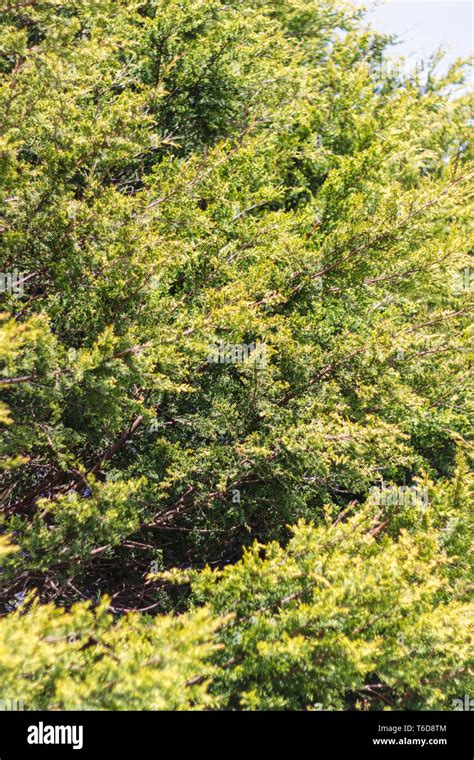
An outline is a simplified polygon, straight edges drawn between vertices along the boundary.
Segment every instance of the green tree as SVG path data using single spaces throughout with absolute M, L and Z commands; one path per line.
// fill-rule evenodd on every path
M 18 620 L 50 658 L 48 625 L 65 624 L 83 614 L 91 630 L 98 624 L 94 608 L 108 598 L 105 630 L 112 641 L 148 642 L 183 631 L 169 651 L 169 679 L 182 683 L 235 657 L 211 655 L 216 641 L 233 650 L 217 617 L 232 611 L 242 593 L 238 580 L 258 559 L 255 541 L 284 556 L 289 575 L 299 566 L 292 547 L 306 541 L 309 564 L 331 535 L 328 524 L 346 525 L 346 509 L 362 512 L 374 488 L 428 488 L 430 529 L 400 503 L 388 504 L 368 550 L 362 533 L 331 559 L 336 587 L 309 618 L 338 622 L 323 670 L 328 681 L 314 680 L 314 665 L 299 667 L 288 654 L 288 672 L 299 671 L 294 688 L 288 675 L 262 695 L 252 680 L 257 639 L 251 630 L 247 662 L 189 696 L 156 696 L 165 683 L 153 675 L 142 696 L 103 694 L 106 682 L 92 666 L 85 686 L 73 685 L 89 654 L 63 641 L 58 668 L 68 685 L 29 692 L 31 704 L 115 706 L 211 706 L 210 698 L 238 707 L 287 707 L 373 705 L 372 669 L 381 666 L 391 690 L 386 705 L 441 705 L 441 684 L 428 670 L 426 690 L 413 689 L 426 664 L 421 657 L 401 662 L 393 643 L 405 630 L 399 615 L 385 626 L 386 644 L 356 634 L 357 627 L 388 608 L 367 586 L 383 576 L 394 604 L 424 588 L 406 612 L 418 632 L 418 613 L 439 639 L 439 660 L 467 652 L 447 620 L 465 614 L 468 532 L 463 495 L 446 511 L 434 505 L 449 488 L 465 493 L 469 457 L 472 222 L 472 147 L 468 139 L 473 97 L 465 92 L 466 64 L 460 60 L 441 77 L 433 64 L 428 74 L 387 75 L 383 62 L 389 38 L 368 29 L 362 10 L 340 0 L 202 0 L 36 0 L 0 0 L 0 391 L 2 529 L 19 549 L 2 555 L 0 598 L 4 635 Z M 221 603 L 218 583 L 208 619 L 188 611 L 191 591 L 149 571 L 190 568 L 195 573 L 206 566 L 228 570 L 234 602 Z M 274 642 L 264 613 L 266 668 L 279 670 L 290 632 L 282 625 Z M 449 535 L 448 558 L 463 554 L 444 571 L 449 599 L 428 550 Z M 425 539 L 427 555 L 419 571 L 389 582 L 391 561 L 413 567 Z M 269 560 L 260 568 L 277 595 L 285 583 Z M 350 559 L 358 569 L 353 581 L 361 596 L 345 589 L 343 565 Z M 348 640 L 344 666 L 331 683 L 331 662 Z M 208 361 L 215 346 L 234 352 L 231 362 Z M 24 665 L 6 665 L 7 643 L 0 667 L 13 681 Z M 36 601 L 18 619 L 17 608 L 34 589 Z M 354 609 L 345 622 L 340 592 L 353 599 Z M 261 363 L 243 350 L 258 343 L 265 354 Z M 314 655 L 316 643 L 301 644 L 301 663 Z M 133 683 L 150 678 L 136 660 Z M 126 677 L 112 656 L 107 662 L 117 679 Z M 196 656 L 189 650 L 182 667 L 174 661 L 198 640 Z M 215 576 L 204 570 L 202 583 L 214 588 Z

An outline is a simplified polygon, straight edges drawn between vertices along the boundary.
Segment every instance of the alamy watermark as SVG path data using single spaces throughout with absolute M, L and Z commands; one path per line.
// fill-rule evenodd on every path
M 248 344 L 243 343 L 237 344 L 227 343 L 221 340 L 218 344 L 212 344 L 207 355 L 207 363 L 232 364 L 239 364 L 249 360 L 258 368 L 262 368 L 266 366 L 266 344 L 258 341 L 254 343 Z
M 386 82 L 392 80 L 405 81 L 417 78 L 419 80 L 425 76 L 427 80 L 432 67 L 432 63 L 428 61 L 414 61 L 409 58 L 383 58 L 380 62 L 373 67 L 374 72 L 378 80 Z
M 72 745 L 72 750 L 80 750 L 83 746 L 83 725 L 45 725 L 41 720 L 39 723 L 28 726 L 27 742 L 31 745 Z
M 370 503 L 380 506 L 403 506 L 407 507 L 412 506 L 418 506 L 424 511 L 429 506 L 428 495 L 428 487 L 421 488 L 418 486 L 387 486 L 382 482 L 381 486 L 374 486 L 369 489 L 370 496 L 369 499 Z
M 0 698 L 0 711 L 25 711 L 25 700 L 21 698 Z
M 464 695 L 464 697 L 455 699 L 452 700 L 452 705 L 455 711 L 474 711 L 474 699 L 469 697 L 468 695 Z
M 454 275 L 452 285 L 452 292 L 456 294 L 462 294 L 470 291 L 474 289 L 474 267 L 466 266 Z
M 16 270 L 5 272 L 0 272 L 0 293 L 6 293 L 22 297 L 24 294 L 24 289 L 25 273 L 19 272 Z

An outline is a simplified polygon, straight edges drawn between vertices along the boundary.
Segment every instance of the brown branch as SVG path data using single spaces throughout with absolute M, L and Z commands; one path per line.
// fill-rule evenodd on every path
M 109 447 L 88 471 L 88 474 L 93 474 L 99 471 L 104 463 L 113 457 L 118 452 L 134 433 L 141 424 L 143 420 L 143 414 L 138 414 L 132 421 L 127 430 L 123 431 L 113 444 Z

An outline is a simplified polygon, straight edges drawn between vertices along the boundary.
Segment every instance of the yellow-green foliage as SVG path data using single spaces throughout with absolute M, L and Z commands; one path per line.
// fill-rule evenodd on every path
M 452 709 L 452 698 L 468 692 L 472 682 L 474 610 L 467 597 L 450 592 L 445 570 L 453 560 L 442 549 L 442 535 L 429 528 L 412 534 L 403 529 L 397 539 L 378 538 L 381 524 L 364 511 L 340 524 L 316 527 L 302 523 L 293 529 L 293 536 L 285 550 L 276 544 L 253 546 L 239 563 L 222 571 L 205 571 L 196 577 L 196 597 L 209 602 L 216 614 L 233 613 L 235 617 L 222 634 L 224 646 L 215 688 L 231 707 L 250 709 L 399 709 Z
M 128 709 L 185 710 L 211 708 L 215 701 L 207 692 L 207 680 L 213 673 L 213 669 L 206 660 L 216 647 L 211 636 L 217 625 L 205 609 L 190 615 L 149 618 L 133 612 L 114 622 L 105 600 L 93 610 L 89 602 L 76 604 L 67 612 L 50 604 L 42 605 L 30 600 L 28 604 L 0 621 L 0 670 L 2 698 L 24 699 L 26 709 L 100 709 L 115 710 Z
M 0 698 L 24 698 L 28 707 L 151 708 L 447 709 L 468 690 L 472 524 L 468 522 L 472 361 L 472 95 L 466 92 L 467 66 L 460 60 L 443 74 L 386 75 L 384 65 L 389 38 L 370 29 L 359 6 L 332 0 L 0 0 L 0 510 Z M 266 361 L 209 362 L 216 345 L 246 346 L 264 344 Z M 371 499 L 383 489 L 424 496 L 414 501 Z M 185 571 L 195 588 L 170 582 Z

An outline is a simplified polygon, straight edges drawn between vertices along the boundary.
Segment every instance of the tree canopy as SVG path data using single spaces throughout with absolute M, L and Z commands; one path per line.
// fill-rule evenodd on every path
M 369 28 L 362 8 L 335 0 L 0 0 L 0 412 L 1 440 L 0 697 L 21 696 L 29 709 L 452 709 L 452 700 L 468 692 L 472 619 L 472 515 L 469 511 L 472 401 L 472 95 L 466 91 L 467 65 L 463 60 L 437 75 L 437 57 L 409 75 L 383 65 L 391 39 Z

